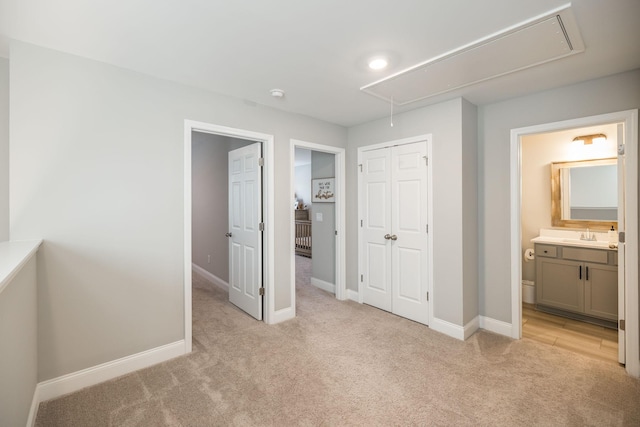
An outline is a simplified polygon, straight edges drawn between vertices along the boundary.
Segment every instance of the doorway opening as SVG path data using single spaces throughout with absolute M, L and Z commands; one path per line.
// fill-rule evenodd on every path
M 524 236 L 521 218 L 529 213 L 524 211 L 523 174 L 525 158 L 523 148 L 526 138 L 535 135 L 608 125 L 614 126 L 618 145 L 616 149 L 619 178 L 618 195 L 620 200 L 618 214 L 618 232 L 624 233 L 615 255 L 606 255 L 616 261 L 600 259 L 599 264 L 617 264 L 618 278 L 618 319 L 625 323 L 618 331 L 619 361 L 625 363 L 627 372 L 635 377 L 640 375 L 638 340 L 638 290 L 636 285 L 638 280 L 638 192 L 637 110 L 628 111 L 515 129 L 511 130 L 511 253 L 512 337 L 519 340 L 522 336 L 522 289 L 523 269 L 530 269 L 529 265 L 523 268 L 523 248 L 534 243 L 545 243 L 540 240 L 532 242 L 525 240 L 531 236 Z M 571 230 L 557 227 L 549 227 L 552 231 L 548 236 L 556 235 L 564 243 L 540 248 L 544 253 L 534 255 L 538 261 L 556 257 L 555 272 L 564 271 L 562 265 L 571 262 L 578 273 L 575 284 L 583 286 L 577 299 L 585 307 L 590 307 L 588 286 L 593 285 L 594 276 L 587 280 L 586 271 L 596 272 L 596 266 L 589 264 L 594 260 L 581 258 L 594 256 L 596 248 L 582 248 L 582 233 L 591 236 L 590 231 L 577 229 L 575 239 L 565 237 L 562 233 Z M 536 282 L 546 282 L 551 270 L 542 270 L 543 277 L 535 277 Z M 549 302 L 548 295 L 540 295 L 539 283 L 535 283 L 537 296 Z M 562 249 L 575 243 L 574 248 Z M 605 236 L 599 235 L 597 240 L 603 240 Z M 540 273 L 539 262 L 535 272 Z M 563 298 L 568 294 L 556 293 Z M 551 200 L 550 189 L 546 196 Z M 564 309 L 568 303 L 563 300 Z M 566 283 L 565 279 L 557 283 Z
M 222 208 L 229 214 L 229 188 L 226 177 L 217 177 L 224 182 L 210 188 L 213 198 L 194 198 L 194 190 L 212 176 L 208 176 L 203 179 L 194 179 L 194 166 L 192 162 L 195 148 L 220 164 L 227 166 L 232 163 L 228 153 L 256 146 L 262 157 L 261 185 L 255 186 L 253 193 L 259 193 L 260 197 L 255 198 L 261 205 L 253 208 L 261 218 L 262 225 L 256 223 L 254 228 L 261 228 L 260 233 L 261 241 L 259 245 L 261 265 L 258 269 L 253 268 L 264 289 L 264 297 L 255 298 L 256 307 L 259 303 L 260 315 L 266 323 L 272 323 L 274 316 L 274 228 L 273 185 L 274 181 L 273 158 L 273 136 L 245 130 L 225 127 L 206 123 L 185 120 L 184 140 L 184 314 L 185 352 L 192 352 L 192 269 L 198 271 L 215 284 L 225 286 L 228 280 L 225 274 L 225 260 L 228 269 L 230 260 L 223 254 L 229 255 L 229 241 L 230 235 L 228 218 L 234 215 L 219 214 L 216 218 L 211 218 L 211 211 Z M 194 209 L 194 201 L 208 205 L 202 211 Z M 258 165 L 260 160 L 253 155 L 252 162 Z M 217 240 L 217 244 L 206 241 L 209 234 L 211 239 Z M 199 173 L 208 169 L 211 173 L 213 168 L 199 168 Z M 228 167 L 219 167 L 226 175 Z M 194 238 L 196 227 L 199 233 L 204 233 Z M 241 158 L 252 157 L 243 152 Z M 199 218 L 200 213 L 209 219 Z
M 292 201 L 290 222 L 291 226 L 291 300 L 294 307 L 296 302 L 296 287 L 297 275 L 304 282 L 334 294 L 338 300 L 346 300 L 345 275 L 345 218 L 344 149 L 331 146 L 291 139 L 290 144 L 290 176 Z
M 624 176 L 624 170 L 618 171 L 617 149 L 618 145 L 617 123 L 521 136 L 522 170 L 521 248 L 522 290 L 522 336 L 536 341 L 614 363 L 619 362 L 618 345 L 618 268 L 615 232 L 609 233 L 611 227 L 617 229 L 618 211 L 624 209 L 623 199 L 618 197 L 618 175 Z M 588 144 L 576 137 L 596 134 L 606 136 Z M 591 240 L 578 240 L 588 228 Z M 591 272 L 588 281 L 586 272 L 589 268 Z M 611 238 L 613 248 L 607 247 Z

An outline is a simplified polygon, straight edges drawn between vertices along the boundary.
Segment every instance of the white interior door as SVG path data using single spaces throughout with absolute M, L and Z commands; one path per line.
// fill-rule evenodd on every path
M 623 124 L 617 124 L 617 139 L 618 147 L 623 147 L 619 152 L 617 165 L 618 183 L 618 214 L 617 218 L 618 228 L 618 232 L 625 232 L 625 165 Z M 618 319 L 625 319 L 625 243 L 618 243 Z M 618 328 L 618 362 L 624 364 L 626 360 L 626 350 L 625 331 Z
M 362 244 L 362 280 L 363 302 L 404 317 L 426 324 L 429 318 L 427 294 L 428 286 L 427 219 L 427 144 L 423 141 L 362 152 L 361 192 Z
M 260 293 L 262 286 L 262 232 L 259 227 L 262 220 L 262 176 L 259 161 L 261 154 L 261 143 L 257 143 L 232 151 L 228 153 L 229 171 L 229 229 L 227 235 L 229 239 L 229 301 L 258 320 L 262 320 L 262 297 Z
M 427 278 L 427 155 L 425 142 L 415 143 L 391 147 L 392 169 L 392 195 L 391 199 L 392 235 L 391 241 L 392 257 L 392 267 L 393 313 L 421 323 L 428 324 Z
M 363 265 L 362 279 L 363 291 L 363 302 L 387 311 L 392 311 L 391 248 L 389 237 L 391 233 L 391 153 L 388 148 L 363 152 L 361 180 L 362 189 L 361 208 L 362 215 Z

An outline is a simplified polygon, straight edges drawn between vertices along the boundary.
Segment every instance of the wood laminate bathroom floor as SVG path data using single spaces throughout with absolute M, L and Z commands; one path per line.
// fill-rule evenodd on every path
M 522 319 L 523 323 L 522 336 L 526 338 L 579 353 L 597 359 L 618 363 L 618 331 L 600 326 L 537 311 L 533 305 L 523 304 Z

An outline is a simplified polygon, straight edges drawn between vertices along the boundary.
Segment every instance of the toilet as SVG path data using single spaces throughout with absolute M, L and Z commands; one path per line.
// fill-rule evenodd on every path
M 522 280 L 522 302 L 530 304 L 535 304 L 535 282 L 527 280 Z

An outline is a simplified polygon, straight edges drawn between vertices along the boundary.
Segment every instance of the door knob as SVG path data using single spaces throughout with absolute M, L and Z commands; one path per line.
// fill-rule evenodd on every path
M 390 236 L 390 238 L 392 241 L 396 241 L 398 237 L 396 236 L 398 235 L 393 234 L 395 235 Z
M 393 237 L 389 234 L 387 234 L 383 237 L 387 240 L 388 240 L 392 238 Z
M 224 236 L 228 237 L 232 237 L 232 233 L 230 232 L 228 232 L 224 234 L 226 235 Z

